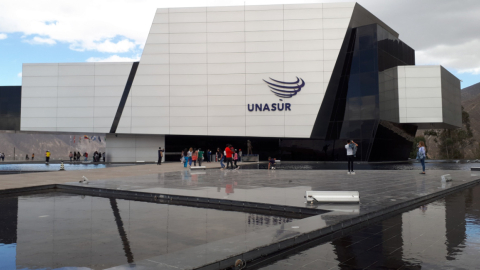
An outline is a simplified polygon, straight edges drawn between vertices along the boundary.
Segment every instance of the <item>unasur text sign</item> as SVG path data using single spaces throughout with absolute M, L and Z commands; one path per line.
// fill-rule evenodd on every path
M 291 98 L 299 93 L 304 86 L 305 86 L 305 82 L 300 78 L 296 77 L 298 80 L 291 82 L 286 82 L 280 81 L 270 78 L 271 82 L 264 80 L 267 84 L 271 92 L 277 96 L 283 98 Z M 248 111 L 291 111 L 291 103 L 273 103 L 269 104 L 265 103 L 263 104 L 247 104 Z M 281 98 L 280 101 L 284 101 Z

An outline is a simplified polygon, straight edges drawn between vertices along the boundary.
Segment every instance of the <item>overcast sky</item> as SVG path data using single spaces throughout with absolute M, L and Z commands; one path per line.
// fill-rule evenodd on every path
M 21 63 L 50 62 L 121 61 L 139 60 L 156 8 L 161 7 L 239 5 L 250 5 L 315 2 L 350 2 L 352 1 L 266 0 L 245 1 L 231 0 L 186 0 L 164 1 L 142 0 L 86 0 L 82 1 L 48 0 L 0 0 L 0 85 L 21 85 Z M 359 0 L 358 2 L 399 33 L 401 39 L 416 50 L 417 64 L 441 64 L 462 80 L 462 88 L 480 82 L 480 0 Z

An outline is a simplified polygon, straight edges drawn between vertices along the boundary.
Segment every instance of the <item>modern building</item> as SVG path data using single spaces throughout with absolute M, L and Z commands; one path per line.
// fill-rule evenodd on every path
M 246 153 L 246 140 L 252 141 L 253 151 L 265 159 L 268 154 L 282 160 L 345 160 L 345 139 L 352 139 L 359 144 L 357 159 L 367 161 L 401 160 L 408 158 L 417 128 L 452 128 L 461 127 L 460 81 L 441 66 L 415 66 L 415 51 L 399 39 L 399 34 L 356 2 L 280 5 L 178 8 L 157 8 L 140 61 L 125 63 L 70 63 L 24 64 L 22 74 L 20 131 L 98 133 L 107 133 L 107 158 L 111 161 L 134 161 L 155 160 L 157 147 L 166 147 L 167 159 L 178 160 L 180 151 L 190 146 L 213 150 L 229 143 Z

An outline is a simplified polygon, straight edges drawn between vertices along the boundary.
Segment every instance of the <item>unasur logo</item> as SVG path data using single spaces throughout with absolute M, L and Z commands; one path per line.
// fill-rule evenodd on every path
M 286 82 L 280 81 L 270 78 L 269 78 L 272 82 L 266 80 L 262 80 L 267 84 L 270 89 L 270 91 L 274 93 L 277 97 L 284 98 L 290 98 L 296 95 L 305 86 L 305 82 L 300 78 L 296 77 L 297 80 L 292 82 Z M 251 111 L 291 111 L 291 103 L 283 103 L 259 104 L 248 104 L 248 110 Z M 281 98 L 280 101 L 284 101 Z
M 268 85 L 268 86 L 273 93 L 277 96 L 283 98 L 290 98 L 296 95 L 305 86 L 305 82 L 300 78 L 296 77 L 297 79 L 296 81 L 292 82 L 285 82 L 279 81 L 271 78 L 269 79 L 276 83 L 274 83 L 264 80 Z

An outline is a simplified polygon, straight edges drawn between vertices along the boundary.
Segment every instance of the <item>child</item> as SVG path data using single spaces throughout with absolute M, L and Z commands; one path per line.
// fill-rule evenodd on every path
M 234 162 L 234 166 L 237 170 L 238 167 L 237 164 L 238 158 L 238 154 L 237 150 L 234 150 L 234 154 L 233 156 Z
M 194 164 L 195 167 L 196 165 L 196 164 L 198 157 L 198 151 L 199 150 L 195 149 L 192 155 L 192 159 Z

